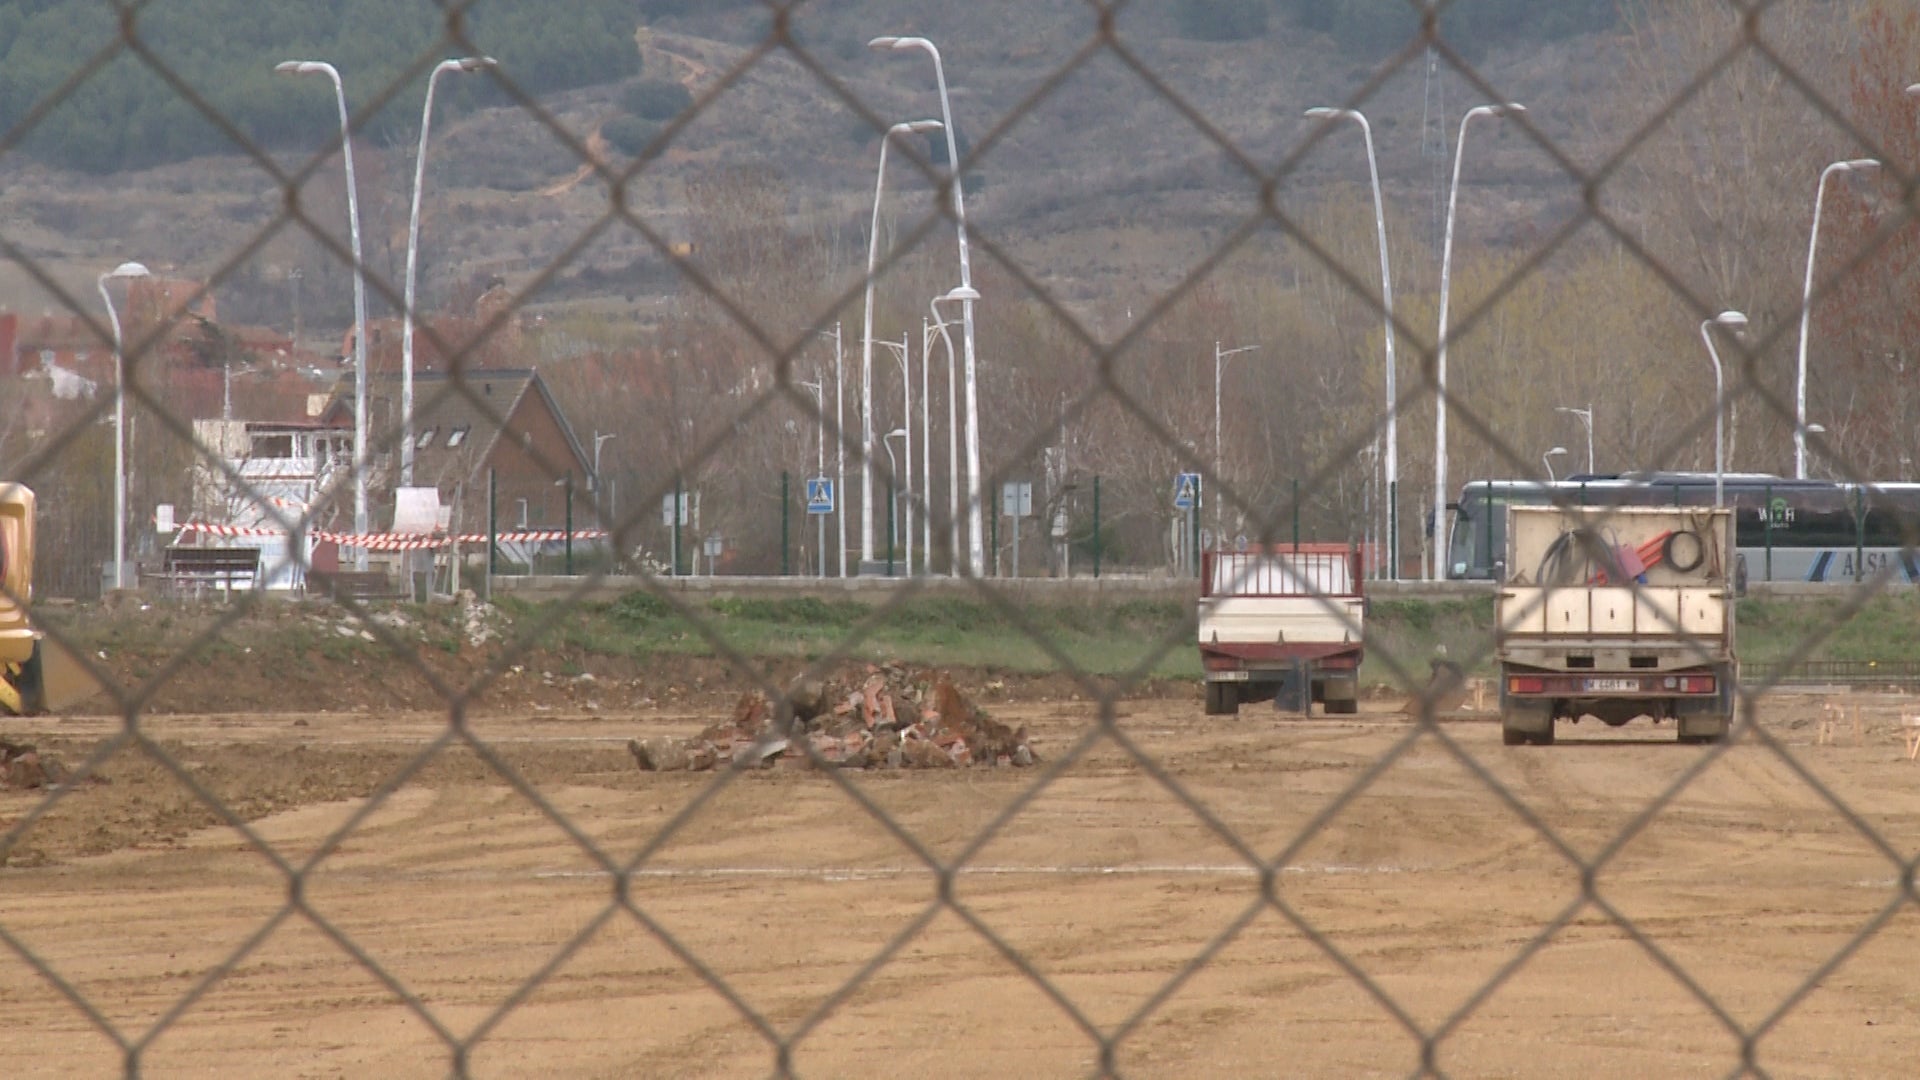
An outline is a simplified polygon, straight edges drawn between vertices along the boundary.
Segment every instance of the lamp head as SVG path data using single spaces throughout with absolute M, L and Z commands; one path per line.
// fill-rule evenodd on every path
M 872 38 L 868 43 L 868 47 L 876 51 L 888 51 L 898 48 L 902 39 L 898 36 L 889 35 Z
M 938 302 L 944 302 L 953 301 L 957 302 L 972 301 L 980 299 L 980 292 L 969 286 L 964 285 L 956 287 L 937 299 Z
M 913 121 L 908 121 L 895 124 L 890 130 L 889 134 L 906 133 L 920 134 L 942 130 L 944 126 L 941 121 L 928 119 Z
M 131 261 L 124 262 L 114 269 L 102 275 L 103 279 L 144 277 L 150 276 L 150 271 L 141 263 Z
M 1748 325 L 1748 318 L 1741 311 L 1729 310 L 1719 314 L 1712 321 L 1736 333 L 1744 331 Z
M 1517 102 L 1508 102 L 1503 104 L 1490 106 L 1492 115 L 1500 116 L 1512 114 L 1525 114 L 1527 110 L 1525 106 Z
M 498 66 L 496 61 L 493 57 L 482 56 L 480 57 L 465 57 L 453 62 L 462 72 L 469 72 Z
M 1855 171 L 1864 172 L 1876 170 L 1883 164 L 1878 160 L 1870 158 L 1863 158 L 1850 160 L 1840 163 L 1840 171 Z
M 1564 455 L 1568 453 L 1566 447 L 1556 446 L 1545 452 L 1549 456 L 1553 456 Z
M 884 438 L 905 438 L 908 434 L 907 428 L 901 427 L 892 430 L 886 433 Z
M 1328 107 L 1315 107 L 1305 110 L 1304 115 L 1309 118 L 1322 119 L 1344 115 L 1345 110 Z
M 284 74 L 299 74 L 324 73 L 326 66 L 320 62 L 310 61 L 286 61 L 275 65 L 275 71 Z

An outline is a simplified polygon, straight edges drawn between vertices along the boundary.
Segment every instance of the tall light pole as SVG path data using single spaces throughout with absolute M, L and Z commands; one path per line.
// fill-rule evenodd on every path
M 1542 460 L 1550 483 L 1558 482 L 1550 462 L 1553 457 L 1565 455 L 1569 452 L 1563 446 L 1556 446 L 1543 453 Z
M 1834 162 L 1824 168 L 1819 179 L 1810 237 L 1801 315 L 1796 374 L 1795 479 L 1806 479 L 1806 383 L 1808 328 L 1817 241 L 1825 190 L 1828 179 L 1835 174 L 1856 171 L 1869 171 L 1879 168 L 1881 163 L 1874 159 L 1854 159 Z
M 890 440 L 897 437 L 910 441 L 910 434 L 906 425 L 886 432 L 881 441 L 889 460 L 889 520 L 888 561 L 892 560 L 893 538 L 901 532 L 905 531 L 910 545 L 911 534 L 910 530 L 901 530 L 897 524 L 896 509 L 899 503 L 899 470 Z M 907 576 L 911 577 L 911 555 L 909 551 L 905 559 Z
M 117 591 L 128 587 L 125 577 L 125 524 L 127 517 L 127 500 L 125 462 L 125 431 L 123 349 L 121 326 L 107 286 L 109 280 L 150 276 L 148 269 L 138 262 L 125 262 L 112 270 L 98 276 L 97 284 L 108 314 L 113 337 L 115 384 L 115 455 L 114 518 L 113 531 L 114 587 Z
M 1446 539 L 1446 423 L 1447 411 L 1446 388 L 1446 363 L 1449 335 L 1448 313 L 1451 253 L 1462 155 L 1469 126 L 1476 117 L 1494 117 L 1526 112 L 1524 106 L 1511 102 L 1501 105 L 1483 105 L 1467 110 L 1459 129 L 1444 233 L 1439 304 L 1439 330 L 1436 367 L 1437 398 L 1436 409 L 1435 474 L 1430 579 L 1442 577 L 1443 551 Z
M 891 342 L 883 342 L 895 355 L 900 367 L 903 387 L 903 414 L 899 433 L 903 435 L 903 447 L 907 463 L 904 489 L 908 502 L 901 514 L 904 522 L 905 540 L 905 553 L 910 575 L 913 558 L 912 513 L 911 502 L 913 491 L 912 392 L 910 357 L 910 339 L 903 334 L 903 341 L 897 346 Z
M 367 402 L 368 383 L 365 278 L 352 150 L 350 118 L 342 81 L 337 69 L 329 63 L 314 61 L 287 61 L 276 65 L 275 71 L 285 74 L 322 74 L 329 78 L 334 88 L 340 121 L 349 215 L 355 318 L 355 358 L 354 529 L 356 536 L 368 533 L 368 513 L 366 479 L 368 463 Z M 369 553 L 363 543 L 355 548 L 355 570 L 366 571 Z
M 949 479 L 950 575 L 959 577 L 961 564 L 960 525 L 958 494 L 960 488 L 957 407 L 958 401 L 955 354 L 948 328 L 952 323 L 940 313 L 939 306 L 945 302 L 966 300 L 963 292 L 977 296 L 969 287 L 962 286 L 930 301 L 930 307 L 936 328 L 943 340 L 947 357 L 948 386 Z
M 798 385 L 813 390 L 816 404 L 816 476 L 824 477 L 824 374 L 819 374 L 813 382 L 799 381 Z M 826 577 L 825 515 L 815 515 L 817 519 L 819 577 Z
M 1739 311 L 1727 310 L 1712 319 L 1703 320 L 1700 330 L 1701 336 L 1707 348 L 1713 366 L 1715 381 L 1715 507 L 1723 506 L 1724 444 L 1723 426 L 1724 404 L 1722 365 L 1710 333 L 1711 326 L 1719 325 L 1736 334 L 1744 330 L 1748 323 L 1747 317 Z M 1803 425 L 1796 430 L 1804 433 Z
M 1584 408 L 1566 407 L 1556 407 L 1557 412 L 1567 413 L 1577 416 L 1582 421 L 1585 428 L 1587 443 L 1587 472 L 1590 476 L 1595 473 L 1595 465 L 1593 431 L 1593 419 L 1592 404 Z
M 415 455 L 413 420 L 413 344 L 419 225 L 427 147 L 436 82 L 443 73 L 451 71 L 470 72 L 494 66 L 496 61 L 485 56 L 443 60 L 430 72 L 423 107 L 409 219 L 404 288 L 402 352 L 403 356 L 401 404 L 402 429 L 400 485 L 412 487 Z
M 843 413 L 844 398 L 843 355 L 841 325 L 837 321 L 832 332 L 816 331 L 821 337 L 831 337 L 835 346 L 834 362 L 836 405 L 836 453 L 835 512 L 838 549 L 839 577 L 846 578 L 848 573 L 847 554 L 848 548 L 846 518 L 846 474 L 845 451 L 846 441 Z
M 881 51 L 925 51 L 933 60 L 946 140 L 956 229 L 961 286 L 947 295 L 962 303 L 963 343 L 967 425 L 969 570 L 975 577 L 983 574 L 985 561 L 980 464 L 977 377 L 973 304 L 980 296 L 971 286 L 970 265 L 963 182 L 949 96 L 940 53 L 933 43 L 924 37 L 881 36 L 871 40 L 868 47 Z
M 862 560 L 870 563 L 875 558 L 872 472 L 874 441 L 872 414 L 872 350 L 873 306 L 880 216 L 888 145 L 896 135 L 928 132 L 942 127 L 939 121 L 921 120 L 894 124 L 883 136 L 880 151 L 874 205 L 870 228 L 865 293 L 861 380 L 862 446 L 861 474 L 862 494 Z
M 1397 406 L 1395 336 L 1389 254 L 1385 231 L 1383 203 L 1370 124 L 1360 110 L 1317 107 L 1306 111 L 1306 116 L 1318 119 L 1344 118 L 1354 120 L 1362 131 L 1367 155 L 1374 205 L 1381 274 L 1385 343 L 1385 389 L 1387 409 L 1387 422 L 1385 456 L 1385 476 L 1387 500 L 1387 549 L 1390 580 L 1397 580 L 1399 563 L 1397 481 Z
M 930 425 L 930 385 L 932 332 L 930 320 L 923 316 L 922 338 L 921 395 L 921 466 L 923 511 L 920 516 L 922 523 L 922 538 L 921 557 L 924 571 L 930 576 L 933 549 L 931 499 L 933 485 L 932 478 L 932 449 Z
M 1258 349 L 1258 344 L 1242 346 L 1222 351 L 1220 342 L 1216 340 L 1214 348 L 1214 439 L 1213 471 L 1217 480 L 1223 475 L 1223 452 L 1221 406 L 1221 387 L 1223 362 L 1226 357 Z M 1216 539 L 1223 534 L 1224 499 L 1216 500 L 1215 531 Z

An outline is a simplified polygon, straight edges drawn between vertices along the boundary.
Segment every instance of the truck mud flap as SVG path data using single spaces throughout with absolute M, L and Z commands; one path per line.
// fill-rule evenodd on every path
M 1312 701 L 1312 685 L 1311 678 L 1306 662 L 1296 661 L 1276 684 L 1275 707 L 1277 711 L 1303 716 L 1308 715 Z

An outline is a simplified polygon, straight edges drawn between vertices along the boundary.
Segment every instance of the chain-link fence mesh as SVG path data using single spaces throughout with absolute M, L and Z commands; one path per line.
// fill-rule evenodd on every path
M 61 783 L 4 796 L 11 861 L 115 772 L 156 774 L 175 795 L 132 808 L 172 849 L 7 869 L 5 998 L 38 1020 L 8 1040 L 25 1071 L 356 1073 L 787 1074 L 1890 1074 L 1913 1057 L 1914 799 L 1898 700 L 1783 695 L 1803 661 L 1904 662 L 1914 525 L 1897 484 L 1911 469 L 1907 358 L 1920 30 L 1900 5 L 1688 2 L 1608 12 L 1604 33 L 1500 52 L 1474 5 L 1097 4 L 913 16 L 933 40 L 817 4 L 729 6 L 726 47 L 697 48 L 666 4 L 638 39 L 652 88 L 611 124 L 493 41 L 486 2 L 433 4 L 434 40 L 377 87 L 341 65 L 340 121 L 397 176 L 416 160 L 403 120 L 427 80 L 480 80 L 479 119 L 435 131 L 512 187 L 515 140 L 559 146 L 569 179 L 432 224 L 427 238 L 517 247 L 412 299 L 417 222 L 387 204 L 342 223 L 341 140 L 298 152 L 194 71 L 165 3 L 118 3 L 84 61 L 11 109 L 0 155 L 18 164 L 130 68 L 271 190 L 227 201 L 245 242 L 195 253 L 186 286 L 130 263 L 76 288 L 43 224 L 0 227 L 7 258 L 76 321 L 67 343 L 21 331 L 0 462 L 40 497 L 39 628 L 105 684 L 111 722 L 72 721 L 87 750 Z M 1469 482 L 1582 472 L 1598 491 L 1621 468 L 1733 482 L 1767 538 L 1740 542 L 1750 589 L 1822 518 L 1787 476 L 1830 480 L 1854 533 L 1820 539 L 1825 592 L 1739 602 L 1775 655 L 1741 686 L 1732 737 L 1703 748 L 1505 749 L 1459 717 L 1440 671 L 1496 671 L 1483 583 L 1415 588 L 1390 581 L 1495 571 L 1494 494 Z M 840 767 L 814 739 L 766 735 L 708 774 L 635 777 L 615 721 L 505 717 L 496 708 L 576 628 L 613 582 L 634 634 L 675 626 L 663 679 L 760 693 L 786 718 L 805 688 L 866 664 L 897 628 L 962 619 L 1053 679 L 1011 714 L 1046 736 L 1035 769 L 895 776 Z M 1417 639 L 1368 632 L 1367 673 L 1387 694 L 1349 724 L 1214 720 L 1148 691 L 1195 648 L 1192 609 L 1097 660 L 1027 581 L 1039 568 L 1069 590 L 1127 570 L 1188 603 L 1200 549 L 1311 541 L 1357 544 L 1376 611 L 1424 595 L 1460 625 Z M 245 426 L 285 372 L 211 313 L 216 289 L 258 298 L 266 282 L 330 335 L 357 309 L 341 372 L 306 413 Z M 240 740 L 247 766 L 219 756 L 214 703 L 166 697 L 209 665 L 264 697 L 379 656 L 370 714 Z M 753 639 L 681 574 L 839 575 L 886 577 L 857 612 L 809 608 L 834 640 L 810 656 Z M 342 606 L 284 656 L 249 635 L 274 601 L 167 549 L 159 503 L 208 535 L 279 535 L 249 583 L 283 575 Z M 365 592 L 458 590 L 494 587 L 512 562 L 561 576 L 470 668 L 447 663 L 500 625 L 476 606 L 440 642 Z M 143 668 L 114 668 L 134 629 L 104 642 L 49 600 L 118 588 L 108 611 L 159 608 Z M 311 782 L 302 755 L 373 778 L 303 818 L 257 793 Z M 87 354 L 113 353 L 120 396 L 53 393 Z M 410 535 L 396 522 L 395 488 L 435 487 L 449 515 Z M 1374 48 L 1362 62 L 1271 51 L 1292 32 Z M 283 76 L 323 101 L 330 69 L 311 62 Z M 1276 54 L 1323 70 L 1263 89 Z M 174 607 L 182 581 L 224 594 L 224 607 Z M 1606 85 L 1575 83 L 1585 48 L 1605 50 Z M 744 167 L 713 151 L 742 130 L 756 147 Z M 625 294 L 612 317 L 554 302 Z M 1031 485 L 1026 517 L 1003 511 L 1006 483 Z M 1886 655 L 1833 654 L 1865 635 Z M 1659 627 L 1707 650 L 1696 625 Z

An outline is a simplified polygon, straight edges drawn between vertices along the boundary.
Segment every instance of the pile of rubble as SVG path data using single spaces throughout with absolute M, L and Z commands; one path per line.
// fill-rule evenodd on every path
M 1025 728 L 1011 729 L 969 704 L 945 673 L 913 673 L 897 667 L 869 666 L 850 678 L 798 683 L 780 700 L 754 690 L 740 698 L 728 723 L 714 724 L 692 739 L 631 739 L 627 747 L 641 769 L 648 771 L 702 771 L 720 767 L 753 768 L 789 763 L 800 766 L 817 764 L 850 768 L 950 768 L 972 765 L 1030 766 L 1038 760 L 1028 742 Z
M 69 771 L 57 758 L 41 755 L 32 744 L 17 744 L 0 738 L 0 790 L 25 790 L 60 786 L 69 780 Z

